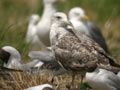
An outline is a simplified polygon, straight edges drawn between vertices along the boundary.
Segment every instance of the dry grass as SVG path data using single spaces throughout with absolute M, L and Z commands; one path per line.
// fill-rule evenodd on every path
M 69 85 L 71 81 L 71 75 L 68 76 L 68 74 L 62 75 L 54 78 L 54 82 L 52 83 L 51 84 L 52 76 L 49 72 L 49 74 L 44 73 L 47 71 L 42 71 L 44 72 L 35 73 L 37 74 L 31 74 L 27 72 L 14 72 L 10 73 L 10 78 L 11 76 L 10 80 L 6 80 L 1 77 L 0 80 L 0 90 L 21 90 L 34 86 L 42 84 L 48 83 L 52 85 L 53 85 L 54 89 L 55 90 L 68 90 L 66 87 L 66 85 Z M 78 87 L 80 82 L 78 81 L 80 81 L 79 78 L 80 80 L 79 76 L 77 76 L 75 82 L 75 87 Z M 88 90 L 87 88 L 86 90 Z

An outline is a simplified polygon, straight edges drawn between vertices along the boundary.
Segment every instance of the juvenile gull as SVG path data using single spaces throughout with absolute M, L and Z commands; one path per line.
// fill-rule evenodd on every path
M 53 86 L 49 84 L 43 84 L 41 85 L 35 86 L 25 89 L 26 90 L 53 90 Z
M 26 64 L 25 64 L 22 62 L 20 53 L 14 48 L 10 46 L 4 46 L 4 48 L 3 46 L 1 50 L 0 48 L 0 60 L 2 60 L 4 62 L 3 67 L 14 69 L 23 70 L 28 70 L 31 68 L 29 67 L 34 67 L 34 65 L 35 65 L 40 61 L 36 60 L 35 60 Z
M 107 52 L 108 52 L 107 46 L 104 38 L 99 27 L 95 26 L 97 25 L 93 23 L 85 19 L 87 19 L 87 18 L 83 9 L 79 7 L 76 7 L 72 8 L 69 12 L 69 17 L 70 21 L 73 25 L 75 29 L 79 31 L 79 32 L 84 34 L 90 37 L 96 42 Z
M 95 71 L 88 73 L 86 73 L 86 80 L 90 86 L 91 86 L 93 90 L 120 90 L 120 77 L 115 74 L 112 72 L 108 71 L 104 69 L 96 68 Z
M 63 13 L 57 12 L 59 13 L 55 13 L 52 18 L 52 24 L 50 32 L 50 38 L 51 46 L 55 55 L 56 59 L 60 64 L 60 65 L 68 71 L 72 72 L 73 76 L 73 78 L 72 82 L 73 84 L 75 74 L 79 73 L 84 76 L 87 71 L 91 71 L 95 69 L 97 65 L 98 66 L 103 65 L 110 67 L 111 65 L 110 60 L 114 61 L 99 45 L 90 38 L 84 34 L 78 32 L 78 31 L 73 28 L 72 24 L 68 21 L 67 16 Z
M 37 44 L 38 45 L 42 45 L 42 43 L 38 37 L 36 33 L 37 30 L 36 27 L 40 18 L 39 15 L 35 14 L 33 14 L 30 18 L 30 19 L 27 32 L 26 37 L 26 41 L 29 43 L 33 43 L 31 44 L 36 45 Z

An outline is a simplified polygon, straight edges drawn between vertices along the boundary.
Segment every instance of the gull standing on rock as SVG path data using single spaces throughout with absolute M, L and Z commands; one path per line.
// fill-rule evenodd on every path
M 56 59 L 60 64 L 60 65 L 68 71 L 72 72 L 73 76 L 72 78 L 72 82 L 71 84 L 73 85 L 74 78 L 77 73 L 79 74 L 79 73 L 83 76 L 84 76 L 86 72 L 92 71 L 97 67 L 103 65 L 107 67 L 111 67 L 112 65 L 111 60 L 114 61 L 99 45 L 90 38 L 84 34 L 79 32 L 73 28 L 72 24 L 68 21 L 67 16 L 63 13 L 57 12 L 59 13 L 55 13 L 52 18 L 52 23 L 50 33 L 50 38 L 51 46 L 55 55 Z M 120 67 L 119 64 L 118 66 Z M 82 76 L 82 78 L 81 81 L 83 78 Z M 115 66 L 114 64 L 113 66 Z
M 120 77 L 113 73 L 113 72 L 105 70 L 105 69 L 96 68 L 93 72 L 86 73 L 86 80 L 90 86 L 91 86 L 93 90 L 120 90 Z
M 58 0 L 43 0 L 44 5 L 44 9 L 43 13 L 41 17 L 41 19 L 37 26 L 37 34 L 39 38 L 42 42 L 44 45 L 49 46 L 50 44 L 49 38 L 49 34 L 51 23 L 51 18 L 54 13 L 58 11 L 57 10 L 55 6 L 55 5 Z
M 89 19 L 88 18 L 85 14 L 84 10 L 83 9 L 79 7 L 74 7 L 76 8 L 72 8 L 69 12 L 69 17 L 70 21 L 73 25 L 75 29 L 79 31 L 79 32 L 84 34 L 90 37 L 97 43 L 107 52 L 108 52 L 107 46 L 104 38 L 101 32 L 100 28 L 99 28 L 93 23 L 85 19 Z
M 40 18 L 39 15 L 35 14 L 33 14 L 30 18 L 29 25 L 28 26 L 28 30 L 26 36 L 26 42 L 31 43 L 34 45 L 36 45 L 36 44 L 40 46 L 41 44 L 42 46 L 42 43 L 38 37 L 36 33 L 37 30 L 36 27 Z
M 22 62 L 20 53 L 14 48 L 10 46 L 4 46 L 4 48 L 3 46 L 1 50 L 0 48 L 0 60 L 2 60 L 4 62 L 3 67 L 14 69 L 21 70 L 28 70 L 32 67 L 34 67 L 37 63 L 38 65 L 39 60 L 35 60 L 26 64 L 25 64 Z

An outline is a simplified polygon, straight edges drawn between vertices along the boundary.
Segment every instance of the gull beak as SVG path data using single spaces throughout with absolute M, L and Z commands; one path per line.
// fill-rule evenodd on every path
M 38 18 L 36 22 L 37 23 L 41 22 L 40 21 L 40 18 Z
M 6 63 L 8 62 L 10 55 L 10 54 L 2 49 L 0 49 L 0 60 L 1 60 Z
M 88 16 L 83 16 L 82 19 L 88 21 L 89 21 L 89 20 Z

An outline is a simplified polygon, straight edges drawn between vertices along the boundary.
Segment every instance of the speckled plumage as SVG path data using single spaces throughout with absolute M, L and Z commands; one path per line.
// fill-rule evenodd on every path
M 71 23 L 67 20 L 67 16 L 63 13 L 55 13 L 53 16 L 53 20 L 50 32 L 50 40 L 52 49 L 55 55 L 55 57 L 59 64 L 68 71 L 72 72 L 72 78 L 71 87 L 69 88 L 73 88 L 74 84 L 75 74 L 77 74 L 77 73 L 81 75 L 81 84 L 84 76 L 86 72 L 91 72 L 95 70 L 97 66 L 98 67 L 103 66 L 109 67 L 113 65 L 114 63 L 114 67 L 116 64 L 112 58 L 94 41 L 89 37 L 81 33 L 74 29 L 74 28 Z M 119 64 L 118 66 L 120 67 Z
M 95 43 L 87 37 L 84 35 L 83 34 L 79 35 L 79 38 L 74 35 L 74 33 L 69 32 L 67 33 L 57 41 L 56 46 L 55 50 L 54 48 L 56 58 L 63 66 L 65 69 L 69 70 L 69 69 L 74 71 L 78 71 L 79 73 L 79 66 L 92 62 L 93 62 L 93 61 L 98 63 L 99 64 L 109 65 L 109 60 L 110 59 L 106 58 L 106 55 L 102 48 L 101 48 Z
M 59 20 L 52 24 L 51 31 L 52 33 L 54 30 L 55 35 L 51 39 L 51 42 L 55 55 L 57 61 L 61 63 L 64 68 L 71 71 L 72 70 L 74 72 L 80 72 L 79 67 L 83 66 L 81 65 L 86 65 L 88 63 L 92 62 L 96 62 L 96 64 L 101 64 L 105 65 L 110 66 L 111 63 L 110 62 L 114 60 L 99 46 L 99 45 L 90 38 L 87 36 L 83 34 L 82 34 L 74 29 L 72 25 L 65 19 L 63 21 L 61 18 L 61 21 Z M 54 42 L 52 42 L 53 41 L 52 39 L 54 39 Z M 62 15 L 61 17 L 63 18 Z

